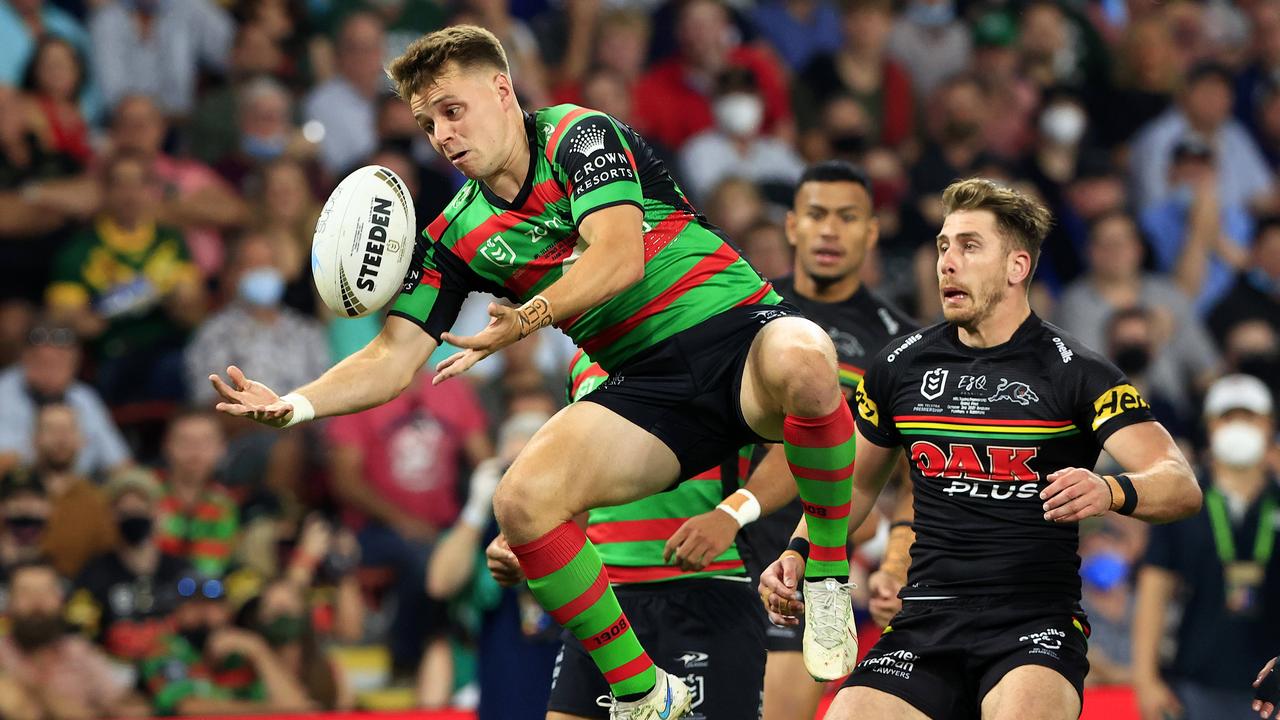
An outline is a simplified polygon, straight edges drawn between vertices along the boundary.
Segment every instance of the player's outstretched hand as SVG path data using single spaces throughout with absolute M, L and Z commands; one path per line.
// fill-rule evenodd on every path
M 1110 510 L 1112 499 L 1111 492 L 1105 480 L 1094 472 L 1079 468 L 1064 468 L 1047 476 L 1048 486 L 1039 494 L 1042 500 L 1045 520 L 1061 523 L 1078 522 L 1089 517 L 1099 516 Z
M 1272 658 L 1261 670 L 1252 685 L 1256 690 L 1252 705 L 1252 709 L 1265 719 L 1271 718 L 1280 702 L 1280 673 L 1275 672 L 1278 658 Z
M 759 592 L 772 623 L 779 626 L 799 625 L 799 617 L 804 611 L 804 606 L 798 591 L 799 584 L 804 575 L 804 561 L 799 554 L 793 551 L 785 551 L 782 556 L 763 571 L 759 586 Z
M 487 566 L 494 579 L 503 587 L 510 587 L 518 584 L 525 579 L 517 558 L 511 550 L 503 534 L 499 534 L 488 546 L 485 551 Z
M 223 400 L 215 405 L 215 410 L 235 416 L 247 417 L 260 423 L 274 427 L 283 427 L 288 421 L 293 410 L 292 403 L 283 402 L 273 390 L 261 383 L 247 379 L 241 370 L 235 365 L 227 367 L 227 374 L 230 384 L 226 382 L 216 373 L 209 376 L 210 382 Z
M 885 628 L 902 607 L 902 600 L 897 596 L 904 584 L 901 578 L 893 574 L 878 569 L 868 577 L 868 587 L 870 594 L 869 609 L 873 619 L 879 627 Z
M 497 303 L 491 302 L 488 307 L 488 312 L 491 317 L 489 324 L 477 334 L 470 336 L 457 336 L 450 333 L 442 333 L 442 340 L 463 349 L 437 364 L 433 384 L 438 384 L 449 378 L 463 373 L 488 356 L 520 339 L 521 323 L 516 309 Z
M 739 529 L 738 522 L 724 510 L 714 509 L 689 519 L 670 537 L 665 546 L 663 556 L 666 563 L 676 565 L 685 571 L 699 571 L 728 549 L 733 542 Z

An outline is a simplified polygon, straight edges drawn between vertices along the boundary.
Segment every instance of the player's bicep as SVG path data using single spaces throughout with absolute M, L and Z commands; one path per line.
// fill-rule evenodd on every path
M 1153 421 L 1145 421 L 1123 427 L 1110 434 L 1102 448 L 1127 472 L 1140 472 L 1166 461 L 1184 463 L 1185 459 L 1172 437 L 1160 423 Z
M 643 214 L 639 207 L 631 205 L 616 205 L 592 213 L 583 220 L 579 231 L 589 251 L 601 256 L 607 255 L 620 272 L 642 274 L 644 265 L 644 243 L 642 231 Z

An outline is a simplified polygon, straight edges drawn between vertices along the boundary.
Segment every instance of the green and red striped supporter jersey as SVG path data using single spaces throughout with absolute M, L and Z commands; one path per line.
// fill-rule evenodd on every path
M 737 305 L 781 302 L 771 286 L 690 204 L 651 148 L 635 131 L 602 113 L 572 105 L 558 105 L 525 115 L 531 166 L 519 195 L 510 203 L 492 193 L 481 181 L 469 180 L 424 232 L 403 289 L 390 313 L 412 320 L 437 340 L 454 322 L 467 293 L 481 290 L 522 303 L 560 279 L 587 246 L 578 233 L 581 220 L 594 211 L 627 203 L 642 209 L 645 270 L 643 279 L 611 299 L 574 317 L 562 318 L 555 324 L 605 368 L 615 368 L 633 354 Z
M 682 482 L 674 488 L 628 504 L 594 509 L 589 512 L 587 535 L 596 547 L 613 584 L 645 583 L 714 576 L 746 576 L 736 542 L 709 563 L 703 571 L 688 572 L 665 562 L 662 556 L 666 541 L 690 518 L 714 509 L 726 494 L 722 467 L 716 467 Z M 593 391 L 608 379 L 608 374 L 580 349 L 572 361 L 567 387 L 568 402 L 573 402 Z M 748 446 L 740 452 L 731 485 L 736 488 L 745 477 L 752 447 Z

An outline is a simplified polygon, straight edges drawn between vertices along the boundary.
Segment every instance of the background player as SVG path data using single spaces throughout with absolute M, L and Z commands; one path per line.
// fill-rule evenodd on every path
M 1077 521 L 1112 510 L 1153 522 L 1175 520 L 1197 512 L 1201 494 L 1186 460 L 1137 392 L 1110 363 L 1030 312 L 1026 291 L 1051 216 L 1037 201 L 983 179 L 955 182 L 944 194 L 945 220 L 937 239 L 939 288 L 946 321 L 891 344 L 871 366 L 857 395 L 859 459 L 850 522 L 859 523 L 876 499 L 900 447 L 908 451 L 915 497 L 915 542 L 903 609 L 846 683 L 827 717 L 902 718 L 975 716 L 986 718 L 1076 718 L 1080 712 L 1088 625 L 1080 609 Z M 760 589 L 777 622 L 796 622 L 787 616 L 802 610 L 793 588 L 803 563 L 802 539 L 766 572 Z M 1128 472 L 1105 478 L 1072 463 L 1095 459 L 1102 447 Z
M 786 221 L 786 236 L 795 249 L 794 275 L 775 281 L 775 289 L 830 335 L 837 350 L 841 388 L 847 400 L 852 398 L 872 357 L 895 336 L 917 329 L 915 323 L 867 288 L 860 278 L 864 265 L 878 238 L 878 225 L 873 205 L 869 180 L 861 170 L 844 161 L 829 161 L 810 166 L 800 177 Z M 765 634 L 769 655 L 765 679 L 764 720 L 815 716 L 825 685 L 813 682 L 803 666 L 800 626 L 766 624 Z M 743 529 L 739 542 L 744 546 L 751 577 L 759 578 L 765 566 L 783 551 L 803 512 L 799 499 Z M 722 528 L 718 537 L 707 530 L 716 523 L 715 513 L 689 520 L 674 538 L 711 534 L 710 553 L 733 542 L 733 535 Z M 788 498 L 795 499 L 792 486 L 774 483 Z M 765 503 L 768 490 L 748 485 Z M 752 473 L 753 482 L 769 479 L 769 472 Z M 874 533 L 874 518 L 861 526 Z M 776 462 L 781 448 L 772 447 L 771 458 Z
M 835 351 L 825 332 L 780 303 L 777 293 L 693 210 L 647 144 L 634 132 L 603 114 L 567 104 L 525 115 L 515 96 L 504 51 L 494 35 L 474 26 L 454 26 L 430 34 L 413 43 L 388 70 L 435 149 L 469 179 L 419 243 L 423 265 L 411 274 L 379 337 L 311 383 L 283 397 L 229 367 L 230 386 L 216 375 L 210 378 L 224 399 L 218 409 L 280 427 L 377 405 L 402 392 L 442 338 L 465 349 L 439 364 L 435 383 L 457 375 L 494 352 L 547 325 L 557 324 L 613 376 L 588 399 L 563 410 L 540 430 L 510 468 L 494 496 L 494 514 L 528 578 L 532 595 L 586 646 L 616 697 L 613 717 L 681 717 L 690 705 L 689 691 L 673 676 L 655 669 L 618 604 L 596 550 L 572 518 L 590 508 L 628 503 L 705 470 L 748 443 L 783 440 L 807 508 L 822 515 L 809 524 L 815 548 L 806 570 L 806 597 L 830 616 L 813 614 L 805 635 L 805 662 L 814 677 L 838 678 L 853 661 L 845 541 L 854 445 L 852 417 L 835 380 Z M 522 303 L 518 309 L 492 304 L 490 324 L 473 338 L 447 335 L 466 294 L 480 288 Z
M 754 495 L 737 487 L 746 472 L 750 454 L 744 453 L 665 492 L 621 506 L 590 510 L 586 534 L 596 545 L 625 613 L 635 622 L 639 638 L 659 665 L 682 671 L 685 682 L 695 689 L 694 718 L 733 720 L 759 717 L 766 655 L 757 602 L 737 547 L 732 542 L 733 533 L 750 517 L 721 500 L 728 496 L 756 502 Z M 607 717 L 595 700 L 608 692 L 608 685 L 584 650 L 567 633 L 554 676 L 547 720 Z M 685 569 L 669 564 L 671 531 L 685 519 L 705 511 L 719 516 L 732 526 L 729 544 L 710 558 L 696 557 L 698 569 Z M 570 402 L 581 399 L 607 380 L 607 373 L 580 351 L 573 360 L 567 393 Z M 486 552 L 492 574 L 501 584 L 513 584 L 523 579 L 518 562 L 500 535 Z M 795 488 L 784 465 L 761 474 L 752 484 L 771 497 L 785 497 Z M 766 514 L 777 507 L 760 508 Z

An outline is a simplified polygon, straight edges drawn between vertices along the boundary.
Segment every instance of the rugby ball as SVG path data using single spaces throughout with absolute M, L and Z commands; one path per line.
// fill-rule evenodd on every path
M 356 169 L 334 189 L 323 207 L 314 232 L 311 259 L 313 280 L 322 300 L 334 313 L 344 317 L 358 317 L 377 311 L 393 299 L 401 287 L 412 259 L 416 232 L 416 217 L 408 189 L 402 179 L 386 167 L 371 165 Z

